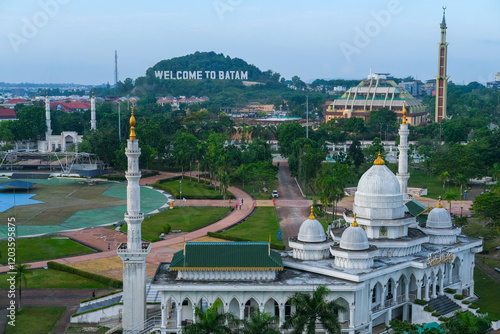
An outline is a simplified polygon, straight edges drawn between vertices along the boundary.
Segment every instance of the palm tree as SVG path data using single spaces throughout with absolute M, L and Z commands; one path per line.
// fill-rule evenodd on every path
M 220 186 L 222 187 L 224 202 L 225 204 L 226 199 L 227 189 L 229 186 L 230 181 L 230 177 L 228 173 L 225 171 L 223 171 L 220 176 Z
M 276 328 L 275 324 L 280 318 L 269 313 L 261 313 L 259 309 L 256 309 L 249 320 L 245 319 L 240 322 L 243 326 L 239 333 L 244 334 L 280 334 L 279 328 Z
M 228 322 L 232 324 L 238 322 L 231 313 L 219 312 L 220 305 L 215 303 L 204 312 L 198 307 L 195 308 L 195 312 L 196 322 L 185 327 L 184 326 L 183 333 L 186 334 L 221 334 L 232 333 L 231 329 L 228 324 Z
M 345 311 L 345 308 L 334 301 L 327 301 L 326 298 L 330 291 L 326 286 L 321 285 L 310 294 L 302 292 L 297 292 L 292 295 L 289 302 L 296 307 L 296 311 L 284 322 L 283 329 L 292 329 L 292 334 L 301 334 L 305 332 L 307 334 L 314 334 L 316 330 L 316 322 L 319 321 L 323 326 L 326 333 L 333 334 L 341 334 L 341 328 L 338 319 L 337 311 Z
M 450 318 L 441 325 L 445 329 L 444 333 L 457 333 L 480 334 L 485 334 L 490 332 L 491 322 L 486 315 L 475 315 L 469 311 L 466 312 L 457 312 L 454 317 Z
M 454 190 L 450 190 L 444 195 L 443 199 L 447 201 L 449 204 L 449 211 L 451 214 L 451 202 L 455 200 L 455 201 L 459 199 L 459 198 L 458 194 L 453 191 Z
M 26 274 L 31 273 L 28 269 L 32 266 L 28 264 L 17 264 L 14 269 L 16 281 L 16 285 L 18 286 L 19 290 L 19 299 L 18 310 L 21 311 L 22 309 L 21 305 L 22 291 L 22 285 L 24 279 L 24 286 L 26 289 L 27 285 L 27 280 Z
M 460 185 L 460 193 L 462 197 L 463 195 L 463 187 L 467 185 L 468 178 L 464 175 L 460 173 L 458 173 L 456 177 L 456 184 L 459 185 Z
M 438 176 L 438 180 L 443 182 L 443 193 L 445 190 L 445 186 L 446 182 L 450 180 L 450 176 L 448 172 L 446 171 L 444 172 Z

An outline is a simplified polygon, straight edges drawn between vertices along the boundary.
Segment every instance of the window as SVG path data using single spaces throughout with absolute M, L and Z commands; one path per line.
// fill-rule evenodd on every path
M 387 237 L 387 227 L 383 226 L 382 228 L 381 226 L 379 233 L 380 237 Z

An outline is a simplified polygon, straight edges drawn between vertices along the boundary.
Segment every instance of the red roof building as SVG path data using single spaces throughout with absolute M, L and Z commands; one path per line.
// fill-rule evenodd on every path
M 3 120 L 15 120 L 16 118 L 16 114 L 14 110 L 14 109 L 5 108 L 1 106 L 0 107 L 0 121 Z

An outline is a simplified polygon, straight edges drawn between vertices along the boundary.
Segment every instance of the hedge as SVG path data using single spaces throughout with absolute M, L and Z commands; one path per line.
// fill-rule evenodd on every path
M 444 322 L 448 321 L 450 319 L 447 317 L 442 316 L 438 318 L 439 321 Z
M 96 274 L 88 272 L 78 269 L 62 264 L 55 262 L 51 261 L 47 263 L 48 268 L 62 271 L 77 275 L 97 281 L 115 288 L 123 288 L 123 282 L 115 279 Z
M 426 305 L 428 302 L 424 300 L 420 299 L 415 299 L 414 302 L 415 304 L 422 305 Z
M 441 313 L 439 312 L 434 312 L 433 311 L 432 316 L 436 317 L 440 317 L 441 315 Z
M 163 227 L 163 231 L 164 235 L 168 235 L 171 230 L 171 226 L 168 224 L 164 224 Z
M 449 293 L 455 294 L 456 293 L 456 289 L 446 288 L 445 287 L 444 292 Z
M 251 241 L 250 240 L 243 238 L 232 236 L 222 235 L 224 234 L 213 232 L 207 232 L 207 235 L 211 237 L 227 240 L 234 241 L 247 242 Z M 284 250 L 286 249 L 285 245 L 273 243 L 271 243 L 271 248 L 278 250 Z
M 465 300 L 466 301 L 464 301 L 461 303 L 467 305 L 470 304 L 470 301 Z
M 430 312 L 434 312 L 435 310 L 435 308 L 429 305 L 428 305 L 424 307 L 424 311 Z
M 454 297 L 454 299 L 461 300 L 464 298 L 463 295 L 455 294 Z
M 476 304 L 473 303 L 469 305 L 469 308 L 473 309 L 477 309 L 480 307 Z

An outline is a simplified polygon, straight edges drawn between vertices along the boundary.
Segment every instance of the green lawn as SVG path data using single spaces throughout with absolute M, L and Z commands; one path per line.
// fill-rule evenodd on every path
M 182 181 L 182 186 L 179 179 L 171 180 L 162 180 L 152 185 L 168 192 L 177 199 L 181 198 L 192 199 L 223 199 L 223 195 L 221 193 L 217 188 L 217 190 L 207 182 L 202 181 L 201 180 L 199 184 L 196 180 L 191 180 L 185 177 Z M 225 198 L 233 198 L 233 196 L 229 191 Z M 182 194 L 179 193 L 182 189 Z
M 460 195 L 460 187 L 455 187 L 451 181 L 446 183 L 445 191 L 443 191 L 443 182 L 439 181 L 437 177 L 433 175 L 429 176 L 429 173 L 422 170 L 410 169 L 410 177 L 408 181 L 408 187 L 427 187 L 428 194 L 423 197 L 433 198 L 437 198 L 440 196 L 444 196 L 444 194 L 450 190 L 453 190 L 456 194 Z
M 278 244 L 283 245 L 283 238 L 279 242 L 277 239 L 277 232 L 280 228 L 274 207 L 258 207 L 253 215 L 243 222 L 220 234 L 223 236 L 235 237 L 245 239 L 249 241 L 265 242 L 269 242 L 269 236 L 271 236 L 271 242 Z
M 36 261 L 52 259 L 92 253 L 96 252 L 95 250 L 91 249 L 69 239 L 62 239 L 58 236 L 43 236 L 45 237 L 31 238 L 19 238 L 16 240 L 17 246 L 17 263 L 31 262 Z M 8 262 L 7 240 L 0 241 L 0 264 L 4 265 Z
M 266 188 L 269 190 L 266 192 L 262 192 L 262 188 L 256 190 L 256 186 L 246 183 L 243 187 L 243 184 L 239 182 L 236 182 L 230 185 L 236 187 L 246 192 L 251 195 L 251 196 L 257 200 L 269 200 L 272 196 L 272 191 L 277 188 L 278 184 L 277 180 L 276 182 Z
M 481 269 L 476 266 L 474 270 L 475 293 L 481 297 L 481 299 L 473 303 L 479 306 L 481 311 L 489 312 L 488 313 L 492 321 L 500 320 L 500 311 L 499 307 L 500 293 L 500 284 L 484 273 Z
M 112 289 L 110 286 L 93 280 L 76 275 L 57 270 L 49 269 L 36 269 L 31 271 L 26 275 L 27 289 Z M 8 289 L 9 282 L 6 279 L 8 274 L 0 274 L 0 289 Z M 25 287 L 23 282 L 23 284 L 23 290 Z
M 34 334 L 43 334 L 52 333 L 53 329 L 66 309 L 66 307 L 24 307 L 21 312 L 17 312 L 16 316 L 15 327 L 7 324 L 5 334 L 23 334 L 27 333 Z
M 214 207 L 175 207 L 173 210 L 168 209 L 145 219 L 142 224 L 142 238 L 151 242 L 160 241 L 159 236 L 163 231 L 163 226 L 168 223 L 171 226 L 172 230 L 180 230 L 184 232 L 191 232 L 216 222 L 222 218 L 230 212 L 230 208 Z M 120 231 L 126 232 L 128 227 L 124 224 Z

